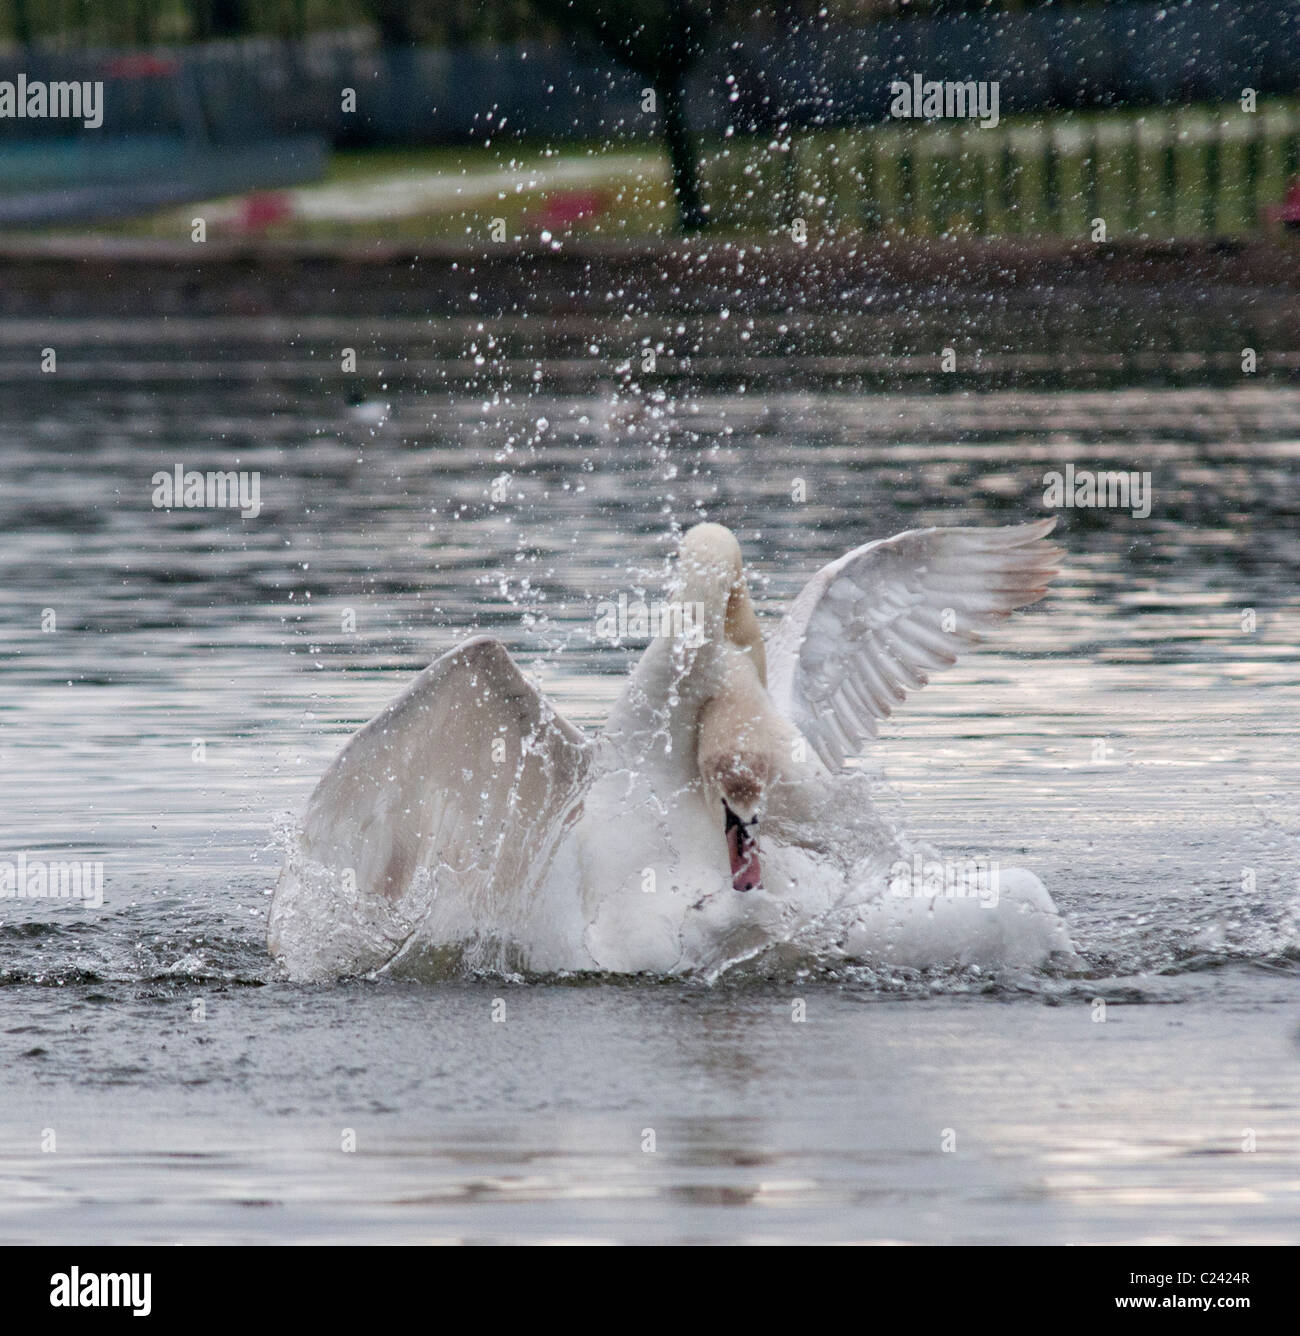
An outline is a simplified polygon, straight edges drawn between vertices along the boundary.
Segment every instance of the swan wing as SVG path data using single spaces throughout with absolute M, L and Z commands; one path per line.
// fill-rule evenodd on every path
M 377 968 L 395 955 L 432 912 L 440 927 L 460 938 L 509 930 L 526 910 L 529 889 L 578 804 L 590 767 L 591 744 L 528 682 L 500 642 L 487 636 L 467 640 L 422 671 L 401 695 L 350 739 L 315 788 L 273 901 L 270 920 L 271 949 L 297 974 L 322 975 Z
M 768 645 L 769 691 L 776 706 L 794 722 L 832 772 L 876 735 L 877 725 L 912 690 L 925 686 L 929 673 L 952 666 L 959 653 L 1014 610 L 1043 598 L 1062 549 L 1045 540 L 1057 522 L 1054 517 L 1018 526 L 930 528 L 909 531 L 862 546 L 822 568 L 796 597 Z

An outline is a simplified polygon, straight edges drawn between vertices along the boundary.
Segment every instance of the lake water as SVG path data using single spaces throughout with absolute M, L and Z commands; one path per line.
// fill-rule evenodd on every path
M 1295 574 L 1300 567 L 1300 391 L 1283 384 L 942 394 L 682 387 L 620 395 L 615 377 L 574 388 L 371 391 L 393 405 L 383 424 L 360 422 L 334 379 L 291 371 L 219 375 L 255 355 L 234 341 L 194 355 L 216 371 L 188 374 L 184 351 L 142 362 L 137 345 L 75 328 L 96 373 L 8 376 L 0 445 L 1 856 L 102 862 L 103 907 L 0 899 L 0 1241 L 891 1240 L 926 1242 L 1295 1241 L 1300 1210 L 1300 682 Z M 476 629 L 500 635 L 575 723 L 597 727 L 636 651 L 598 641 L 598 601 L 659 587 L 676 526 L 716 518 L 739 534 L 769 613 L 821 564 L 866 539 L 929 523 L 1010 523 L 1043 514 L 1044 473 L 1066 465 L 1151 472 L 1151 514 L 1066 509 L 1058 535 L 1069 555 L 1054 595 L 916 697 L 885 727 L 875 752 L 907 829 L 951 853 L 979 853 L 1036 870 L 1070 923 L 1086 972 L 1012 976 L 818 971 L 715 983 L 469 979 L 439 987 L 374 980 L 311 988 L 284 981 L 262 940 L 283 830 L 344 738 L 431 659 Z M 151 475 L 177 466 L 257 471 L 261 513 L 153 508 Z

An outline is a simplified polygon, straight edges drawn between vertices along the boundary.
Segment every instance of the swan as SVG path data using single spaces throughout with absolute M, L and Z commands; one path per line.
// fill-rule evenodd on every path
M 885 717 L 989 628 L 1045 594 L 1061 549 L 1046 540 L 1055 518 L 1015 526 L 925 528 L 866 543 L 820 569 L 802 589 L 766 642 L 748 591 L 739 542 L 723 525 L 699 523 L 680 541 L 671 608 L 614 703 L 602 734 L 591 738 L 562 718 L 494 637 L 475 635 L 435 660 L 384 710 L 352 736 L 319 782 L 289 845 L 268 918 L 268 947 L 294 978 L 319 979 L 379 971 L 435 976 L 455 970 L 688 974 L 711 978 L 753 957 L 907 967 L 937 965 L 1031 967 L 1074 954 L 1068 931 L 1040 880 L 1028 871 L 965 865 L 934 880 L 928 850 L 914 846 L 877 811 L 868 773 L 845 762 L 862 755 Z

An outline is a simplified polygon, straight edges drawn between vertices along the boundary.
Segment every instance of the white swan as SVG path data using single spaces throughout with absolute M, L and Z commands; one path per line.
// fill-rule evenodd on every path
M 474 637 L 435 661 L 386 709 L 351 738 L 315 790 L 277 886 L 269 918 L 269 948 L 296 978 L 323 978 L 373 970 L 470 968 L 714 974 L 757 953 L 893 965 L 966 964 L 1032 966 L 1073 948 L 1042 883 L 1028 872 L 972 868 L 947 881 L 875 812 L 864 771 L 841 769 L 875 734 L 877 722 L 997 621 L 1044 595 L 1060 550 L 1045 540 L 1054 519 L 1014 527 L 925 529 L 866 544 L 820 570 L 799 594 L 765 648 L 733 534 L 715 523 L 696 526 L 682 539 L 674 604 L 681 614 L 646 650 L 595 741 L 561 719 L 494 638 Z

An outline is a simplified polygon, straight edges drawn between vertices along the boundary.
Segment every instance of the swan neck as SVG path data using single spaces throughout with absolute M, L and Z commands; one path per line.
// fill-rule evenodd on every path
M 732 588 L 727 604 L 724 622 L 724 630 L 727 639 L 738 647 L 749 651 L 761 685 L 766 688 L 767 682 L 765 649 L 760 627 L 743 576 Z

